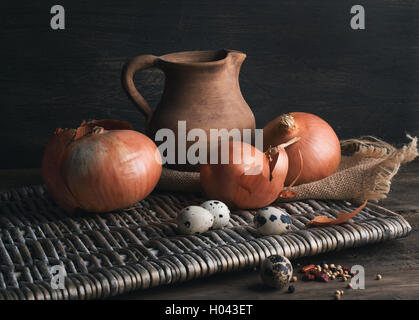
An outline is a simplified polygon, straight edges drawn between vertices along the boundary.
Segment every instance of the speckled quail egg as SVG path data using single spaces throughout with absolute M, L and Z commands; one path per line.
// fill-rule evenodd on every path
M 212 227 L 212 229 L 219 229 L 224 227 L 229 223 L 230 217 L 230 211 L 226 204 L 220 201 L 216 200 L 210 200 L 202 203 L 201 206 L 213 214 L 214 218 L 214 223 Z
M 262 264 L 260 271 L 260 275 L 264 283 L 269 286 L 274 288 L 281 289 L 286 286 L 292 277 L 293 272 L 293 268 L 291 263 L 286 257 L 278 255 L 272 255 L 265 259 Z
M 254 223 L 257 230 L 264 235 L 278 235 L 286 233 L 290 230 L 291 220 L 288 214 L 284 211 L 280 209 L 273 207 L 265 207 L 258 210 L 254 217 Z
M 212 213 L 205 209 L 199 206 L 188 206 L 183 209 L 178 215 L 176 219 L 178 226 L 179 231 L 184 234 L 199 234 L 208 231 L 212 226 L 214 222 L 214 217 Z

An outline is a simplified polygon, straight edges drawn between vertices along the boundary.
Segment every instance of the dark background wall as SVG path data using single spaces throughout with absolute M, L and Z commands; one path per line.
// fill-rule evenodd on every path
M 144 53 L 160 54 L 186 50 L 230 48 L 245 51 L 249 55 L 242 69 L 240 80 L 243 95 L 255 113 L 258 128 L 263 127 L 269 120 L 285 112 L 304 111 L 316 113 L 330 122 L 341 139 L 372 134 L 394 143 L 406 142 L 405 133 L 419 135 L 419 1 L 382 0 L 370 1 L 259 0 L 255 1 L 199 0 L 76 1 L 60 0 L 56 1 L 2 1 L 0 5 L 0 62 L 0 142 L 1 146 L 0 169 L 10 168 L 39 167 L 43 149 L 52 131 L 57 127 L 74 127 L 83 119 L 115 118 L 131 121 L 138 130 L 143 130 L 144 120 L 125 95 L 120 84 L 121 67 L 127 58 Z M 136 76 L 136 85 L 154 107 L 158 103 L 164 77 L 159 71 L 149 70 Z M 50 28 L 50 7 L 55 4 L 62 4 L 66 10 L 66 30 L 55 31 Z M 366 12 L 366 30 L 355 31 L 350 28 L 350 7 L 356 4 L 364 5 Z

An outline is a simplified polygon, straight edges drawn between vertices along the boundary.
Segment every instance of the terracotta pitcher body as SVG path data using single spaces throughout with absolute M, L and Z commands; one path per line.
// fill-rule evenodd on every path
M 156 133 L 159 129 L 166 128 L 172 130 L 176 136 L 176 145 L 178 142 L 178 121 L 186 121 L 186 132 L 195 128 L 203 129 L 209 138 L 210 129 L 237 129 L 241 130 L 246 129 L 255 130 L 255 122 L 254 115 L 244 99 L 239 86 L 239 72 L 246 55 L 242 52 L 230 50 L 216 50 L 212 51 L 192 51 L 167 54 L 159 57 L 151 55 L 143 55 L 135 57 L 125 64 L 122 74 L 122 84 L 129 97 L 146 118 L 146 134 L 154 141 Z M 165 75 L 165 85 L 161 100 L 154 113 L 146 101 L 135 87 L 133 80 L 134 73 L 138 70 L 155 67 L 162 70 Z M 187 159 L 186 165 L 177 162 L 169 167 L 181 170 L 190 170 L 195 171 L 199 169 L 198 165 L 189 163 Z M 186 149 L 195 142 L 186 141 Z M 156 141 L 157 146 L 163 142 Z M 177 144 L 174 150 L 178 150 Z M 178 156 L 176 152 L 176 161 Z

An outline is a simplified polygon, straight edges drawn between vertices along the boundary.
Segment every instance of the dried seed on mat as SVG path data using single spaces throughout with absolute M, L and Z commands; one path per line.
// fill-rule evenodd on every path
M 303 281 L 311 281 L 315 280 L 315 276 L 314 275 L 307 272 L 306 272 L 304 276 L 302 278 Z
M 316 268 L 315 267 L 315 265 L 311 264 L 309 265 L 304 266 L 301 270 L 303 273 L 308 271 L 308 270 Z

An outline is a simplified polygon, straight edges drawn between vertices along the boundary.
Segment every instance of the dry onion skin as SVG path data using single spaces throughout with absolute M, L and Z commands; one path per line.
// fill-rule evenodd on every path
M 152 140 L 146 136 L 134 130 L 129 123 L 115 120 L 94 120 L 90 122 L 83 122 L 78 129 L 56 129 L 45 150 L 42 162 L 42 176 L 49 193 L 57 202 L 60 206 L 68 212 L 73 212 L 79 209 L 92 212 L 105 212 L 127 207 L 145 198 L 155 187 L 160 177 L 162 169 L 160 153 Z
M 335 219 L 330 218 L 326 216 L 317 216 L 310 221 L 310 222 L 305 225 L 308 227 L 322 227 L 333 225 L 337 225 L 342 224 L 348 221 L 357 215 L 367 205 L 368 200 L 365 200 L 362 205 L 353 211 L 349 213 L 338 213 L 337 218 Z
M 333 128 L 325 121 L 319 117 L 309 113 L 299 112 L 287 113 L 276 118 L 270 122 L 264 127 L 263 131 L 264 151 L 271 147 L 285 142 L 295 137 L 300 137 L 300 140 L 287 148 L 289 163 L 288 173 L 285 181 L 285 185 L 289 185 L 295 180 L 295 185 L 298 185 L 323 179 L 331 175 L 337 171 L 341 158 L 341 149 L 339 140 Z M 300 159 L 299 152 L 301 152 L 303 163 L 302 167 Z
M 202 188 L 209 199 L 216 199 L 221 201 L 232 207 L 244 209 L 253 209 L 267 206 L 276 200 L 284 187 L 284 183 L 288 168 L 288 158 L 284 148 L 299 139 L 293 139 L 291 141 L 275 148 L 270 148 L 264 153 L 249 144 L 239 141 L 229 141 L 229 164 L 222 164 L 220 160 L 220 148 L 218 153 L 219 157 L 217 164 L 201 164 L 200 169 L 200 180 Z M 240 155 L 241 163 L 233 163 L 234 157 Z M 243 150 L 251 150 L 247 153 Z M 249 174 L 253 172 L 259 174 Z

